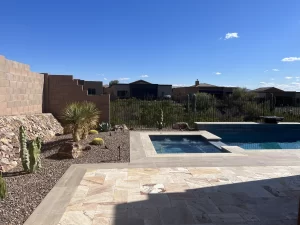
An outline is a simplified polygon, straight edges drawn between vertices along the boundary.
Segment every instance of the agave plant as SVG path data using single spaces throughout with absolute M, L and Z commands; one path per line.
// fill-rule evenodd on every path
M 67 126 L 71 127 L 73 139 L 76 142 L 80 140 L 82 138 L 86 138 L 90 129 L 96 127 L 100 117 L 100 112 L 97 108 L 95 104 L 91 102 L 83 101 L 85 102 L 75 102 L 68 104 L 65 108 L 62 113 L 61 119 L 62 119 L 65 126 Z

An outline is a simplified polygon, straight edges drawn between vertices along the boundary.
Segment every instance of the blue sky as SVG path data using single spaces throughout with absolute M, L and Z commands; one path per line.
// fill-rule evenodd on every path
M 131 82 L 141 78 L 156 83 L 183 85 L 192 85 L 197 78 L 202 82 L 221 85 L 241 86 L 251 88 L 262 86 L 275 86 L 288 90 L 300 90 L 300 0 L 294 0 L 217 0 L 104 0 L 44 0 L 10 0 L 1 2 L 0 13 L 0 54 L 10 59 L 32 65 L 31 69 L 36 72 L 47 72 L 53 74 L 72 74 L 76 78 L 91 80 L 102 80 L 106 83 L 113 79 L 119 79 L 123 82 Z

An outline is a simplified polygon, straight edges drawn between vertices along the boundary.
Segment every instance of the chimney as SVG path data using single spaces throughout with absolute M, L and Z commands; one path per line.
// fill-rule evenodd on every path
M 200 82 L 199 82 L 198 78 L 195 82 L 195 86 L 198 86 Z

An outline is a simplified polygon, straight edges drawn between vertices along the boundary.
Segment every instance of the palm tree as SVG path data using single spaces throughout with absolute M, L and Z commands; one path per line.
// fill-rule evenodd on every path
M 80 140 L 82 138 L 86 138 L 88 134 L 89 129 L 94 128 L 97 124 L 99 120 L 100 116 L 100 112 L 97 108 L 95 104 L 91 102 L 83 101 L 85 102 L 74 102 L 67 105 L 64 109 L 62 113 L 61 119 L 62 119 L 64 126 L 68 126 L 71 128 L 72 132 L 73 140 L 76 142 Z

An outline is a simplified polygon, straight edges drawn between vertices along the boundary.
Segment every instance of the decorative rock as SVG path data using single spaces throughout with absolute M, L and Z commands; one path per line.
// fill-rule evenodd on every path
M 125 124 L 121 125 L 123 126 L 123 130 L 126 131 L 128 131 L 129 130 Z
M 77 158 L 82 155 L 82 146 L 79 144 L 75 142 L 65 142 L 59 149 L 57 154 L 59 158 Z
M 172 125 L 174 126 L 171 128 L 175 129 L 188 130 L 189 130 L 189 125 L 185 122 L 178 122 Z
M 141 189 L 140 193 L 145 195 L 147 194 L 162 193 L 166 191 L 164 185 L 162 184 L 145 184 Z
M 20 160 L 15 157 L 19 157 L 19 128 L 22 124 L 26 128 L 26 132 L 28 140 L 32 140 L 38 136 L 42 138 L 42 140 L 48 140 L 52 138 L 56 133 L 62 133 L 63 129 L 62 127 L 52 114 L 45 114 L 24 115 L 14 116 L 0 116 L 0 167 L 2 167 L 5 172 L 15 167 Z M 7 159 L 10 162 L 7 165 Z
M 5 145 L 1 145 L 3 146 L 0 146 L 0 150 L 2 151 L 6 151 L 4 152 L 9 151 L 9 147 Z
M 1 160 L 1 164 L 11 165 L 10 164 L 10 163 L 8 159 L 9 158 L 2 158 Z
M 123 131 L 128 131 L 129 130 L 125 124 L 121 124 L 123 125 L 115 125 L 113 128 L 114 131 L 120 130 Z

